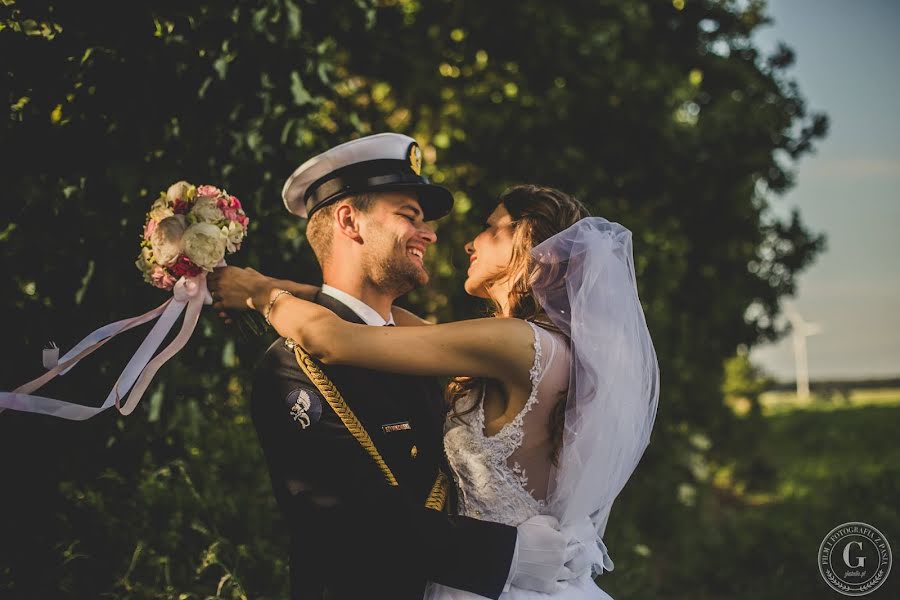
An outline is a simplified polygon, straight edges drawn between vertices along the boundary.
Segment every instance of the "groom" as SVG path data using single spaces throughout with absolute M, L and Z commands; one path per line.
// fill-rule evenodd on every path
M 448 514 L 447 500 L 453 493 L 446 479 L 442 445 L 444 408 L 441 391 L 435 379 L 397 375 L 344 366 L 319 366 L 343 397 L 343 407 L 309 379 L 283 337 L 271 345 L 255 373 L 251 403 L 253 419 L 268 465 L 276 498 L 290 529 L 291 598 L 422 598 L 428 580 L 496 599 L 508 585 L 549 592 L 573 575 L 564 565 L 567 543 L 548 517 L 537 517 L 517 527 Z M 345 143 L 305 162 L 287 180 L 282 193 L 287 210 L 308 221 L 306 236 L 322 267 L 324 286 L 314 295 L 309 287 L 280 282 L 294 293 L 323 305 L 347 321 L 375 326 L 393 325 L 392 304 L 397 298 L 428 281 L 422 257 L 437 237 L 427 222 L 445 216 L 453 206 L 451 193 L 421 177 L 421 152 L 413 139 L 399 134 L 380 134 Z M 210 284 L 218 308 L 224 308 L 220 282 L 236 282 L 238 269 L 224 268 L 211 275 Z M 362 428 L 347 420 L 346 411 L 354 414 Z

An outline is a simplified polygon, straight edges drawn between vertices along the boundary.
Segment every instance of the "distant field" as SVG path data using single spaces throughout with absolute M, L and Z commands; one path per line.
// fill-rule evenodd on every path
M 836 393 L 825 395 L 818 393 L 813 393 L 809 399 L 801 402 L 793 392 L 775 391 L 763 393 L 759 399 L 765 416 L 772 416 L 791 412 L 796 410 L 819 411 L 829 411 L 872 406 L 880 406 L 885 407 L 900 406 L 900 388 L 882 388 L 880 389 L 854 389 L 846 396 Z

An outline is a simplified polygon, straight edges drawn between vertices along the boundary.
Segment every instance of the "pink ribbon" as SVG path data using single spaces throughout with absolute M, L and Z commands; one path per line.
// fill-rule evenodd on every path
M 158 307 L 142 315 L 108 324 L 92 332 L 62 357 L 57 365 L 41 376 L 20 386 L 11 392 L 0 392 L 0 412 L 6 409 L 43 414 L 74 420 L 86 420 L 115 405 L 123 415 L 128 415 L 134 410 L 158 369 L 184 346 L 196 327 L 203 304 L 211 304 L 212 300 L 206 285 L 206 274 L 202 273 L 197 277 L 188 279 L 183 277 L 176 283 L 172 297 Z M 99 407 L 90 407 L 31 394 L 59 375 L 63 375 L 82 359 L 95 351 L 118 334 L 155 319 L 156 323 L 123 370 L 103 404 Z M 155 359 L 154 354 L 181 313 L 187 309 L 180 333 Z M 127 395 L 125 406 L 120 405 L 120 400 Z

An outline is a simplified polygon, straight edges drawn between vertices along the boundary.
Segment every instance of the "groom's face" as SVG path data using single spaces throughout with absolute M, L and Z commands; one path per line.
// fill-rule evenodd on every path
M 423 220 L 423 211 L 415 195 L 409 192 L 392 191 L 379 193 L 360 222 L 361 234 L 365 244 L 361 263 L 369 280 L 382 289 L 400 296 L 428 282 L 429 277 L 424 265 L 424 258 L 428 248 L 437 239 L 432 227 Z

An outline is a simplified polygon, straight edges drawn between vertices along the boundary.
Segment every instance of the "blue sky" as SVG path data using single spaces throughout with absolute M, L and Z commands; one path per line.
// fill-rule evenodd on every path
M 755 41 L 764 49 L 771 49 L 781 40 L 794 49 L 798 58 L 791 71 L 812 110 L 827 112 L 831 120 L 830 132 L 814 154 L 801 160 L 797 169 L 797 186 L 783 197 L 771 199 L 774 209 L 781 215 L 798 206 L 807 225 L 828 235 L 828 249 L 800 278 L 794 305 L 805 319 L 820 324 L 824 331 L 808 339 L 809 369 L 811 378 L 854 378 L 876 376 L 900 376 L 900 65 L 900 2 L 888 0 L 772 0 L 767 8 L 775 23 L 761 30 Z M 793 352 L 789 338 L 779 343 L 755 348 L 750 357 L 778 378 L 786 381 L 794 378 Z

